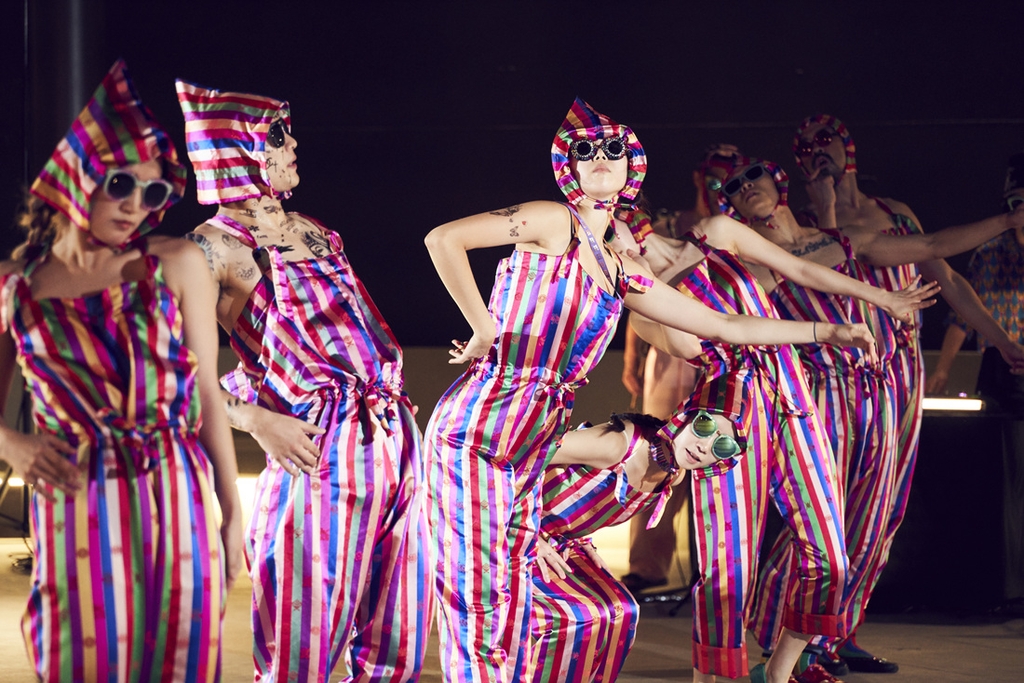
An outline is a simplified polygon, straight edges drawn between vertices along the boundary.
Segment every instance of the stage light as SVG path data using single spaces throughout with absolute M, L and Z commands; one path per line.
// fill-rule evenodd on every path
M 923 401 L 923 409 L 927 411 L 964 411 L 975 412 L 984 410 L 984 401 L 976 398 L 965 398 L 925 397 Z

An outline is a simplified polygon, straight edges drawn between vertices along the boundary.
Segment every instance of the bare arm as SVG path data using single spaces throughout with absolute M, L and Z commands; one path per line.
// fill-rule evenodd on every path
M 651 289 L 644 293 L 630 292 L 625 299 L 626 306 L 657 323 L 707 339 L 742 345 L 803 344 L 817 342 L 864 348 L 873 358 L 876 353 L 873 337 L 865 325 L 840 325 L 818 322 L 801 322 L 742 315 L 727 315 L 713 310 L 679 292 L 658 280 L 654 280 Z M 623 259 L 627 272 L 639 270 L 640 266 L 627 259 Z M 671 343 L 665 350 L 675 356 Z
M 796 256 L 735 221 L 724 218 L 709 223 L 708 238 L 722 244 L 746 261 L 764 266 L 805 287 L 823 292 L 854 297 L 867 301 L 885 310 L 896 318 L 909 322 L 914 311 L 934 305 L 938 288 L 934 283 L 924 287 L 909 287 L 900 293 L 878 288 L 810 260 Z
M 228 392 L 221 389 L 220 398 L 225 408 L 230 425 L 236 429 L 249 433 L 265 452 L 293 476 L 298 476 L 300 471 L 308 474 L 314 472 L 320 455 L 320 450 L 310 437 L 324 433 L 324 429 L 293 416 L 281 414 L 257 405 L 249 404 Z
M 562 253 L 570 237 L 570 217 L 564 206 L 551 202 L 531 202 L 488 213 L 479 214 L 447 223 L 432 230 L 425 238 L 425 243 L 437 273 L 473 331 L 472 338 L 465 344 L 458 344 L 450 363 L 461 363 L 484 355 L 493 343 L 496 332 L 495 325 L 474 278 L 467 253 L 471 249 L 515 244 L 552 254 Z
M 1024 225 L 1024 204 L 1011 213 L 1002 214 L 964 225 L 949 227 L 933 233 L 906 235 L 894 235 L 882 233 L 872 229 L 844 230 L 853 245 L 858 259 L 879 267 L 888 267 L 946 258 L 975 248 L 1006 231 Z
M 183 319 L 184 336 L 187 347 L 195 353 L 197 358 L 197 381 L 202 409 L 202 422 L 199 433 L 199 439 L 207 453 L 213 466 L 215 487 L 223 518 L 222 533 L 226 557 L 224 559 L 229 588 L 242 571 L 243 561 L 242 512 L 236 483 L 238 474 L 234 446 L 223 404 L 219 399 L 220 389 L 217 374 L 217 360 L 219 345 L 215 312 L 217 293 L 215 285 L 207 270 L 201 250 L 180 240 L 173 240 L 173 245 L 161 250 L 168 284 L 178 297 Z

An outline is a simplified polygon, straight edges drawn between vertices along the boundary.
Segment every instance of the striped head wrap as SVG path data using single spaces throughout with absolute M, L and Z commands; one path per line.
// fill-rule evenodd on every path
M 164 209 L 149 213 L 132 239 L 158 226 L 168 206 L 183 197 L 187 176 L 184 166 L 179 163 L 173 143 L 137 94 L 124 61 L 119 59 L 113 65 L 55 150 L 30 188 L 30 192 L 64 215 L 84 232 L 89 230 L 92 197 L 102 185 L 108 170 L 156 160 L 162 161 L 164 178 L 172 184 L 172 193 Z
M 627 146 L 628 168 L 626 185 L 619 193 L 619 204 L 630 206 L 635 200 L 647 170 L 647 161 L 642 145 L 630 128 L 617 123 L 595 110 L 581 98 L 577 97 L 557 132 L 552 144 L 551 154 L 553 170 L 558 186 L 571 204 L 578 205 L 586 196 L 571 171 L 569 149 L 571 142 L 582 139 L 597 140 L 613 137 L 621 137 Z M 604 202 L 597 202 L 597 207 L 608 208 Z
M 774 179 L 779 198 L 776 205 L 768 216 L 758 218 L 757 220 L 768 221 L 779 207 L 788 207 L 788 176 L 781 166 L 773 162 L 752 157 L 748 158 L 737 155 L 735 159 L 734 172 L 759 163 L 763 164 Z M 723 192 L 718 191 L 718 204 L 721 212 L 745 224 L 749 224 L 750 220 L 744 217 L 735 209 L 730 200 Z
M 717 189 L 708 186 L 710 172 L 715 169 L 724 170 L 726 178 L 731 174 L 738 160 L 742 158 L 742 154 L 738 151 L 730 156 L 725 156 L 717 151 L 724 146 L 720 144 L 713 144 L 705 150 L 705 158 L 697 170 L 702 178 L 700 188 L 705 204 L 712 213 L 717 209 L 721 210 L 718 197 L 721 183 Z M 710 178 L 717 180 L 717 176 L 710 176 Z
M 830 127 L 841 137 L 845 148 L 846 162 L 845 173 L 857 173 L 855 153 L 856 149 L 852 137 L 844 123 L 836 117 L 825 114 L 818 114 L 804 119 L 795 132 L 792 145 L 796 162 L 799 167 L 803 169 L 800 156 L 795 152 L 803 134 L 811 125 L 820 124 Z
M 287 102 L 251 94 L 218 91 L 179 79 L 175 83 L 179 102 L 184 115 L 187 150 L 197 178 L 197 197 L 200 204 L 220 204 L 267 196 L 275 196 L 283 200 L 292 193 L 278 193 L 273 189 L 267 172 L 266 141 L 271 124 L 279 118 L 290 128 L 290 109 Z

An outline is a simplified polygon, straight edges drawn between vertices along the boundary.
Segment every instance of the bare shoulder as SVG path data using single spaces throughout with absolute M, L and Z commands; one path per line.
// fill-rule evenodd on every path
M 12 273 L 19 273 L 23 271 L 25 264 L 23 260 L 5 259 L 7 260 L 0 261 L 0 277 L 6 276 Z
M 180 268 L 205 268 L 205 257 L 204 250 L 201 245 L 190 239 L 187 235 L 183 238 L 163 236 L 150 237 L 149 242 L 149 251 L 159 257 L 165 265 Z
M 882 198 L 882 202 L 886 204 L 892 212 L 911 218 L 918 228 L 923 230 L 923 226 L 921 226 L 921 222 L 911 208 L 904 202 L 890 198 Z

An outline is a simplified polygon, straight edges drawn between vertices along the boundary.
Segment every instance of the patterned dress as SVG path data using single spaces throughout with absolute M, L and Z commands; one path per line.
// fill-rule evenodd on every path
M 862 621 L 871 590 L 869 583 L 882 559 L 886 529 L 878 524 L 892 504 L 895 482 L 895 458 L 897 449 L 894 357 L 899 351 L 896 322 L 873 305 L 852 297 L 825 293 L 803 287 L 790 280 L 782 280 L 770 296 L 784 319 L 868 324 L 879 346 L 880 370 L 867 367 L 863 350 L 822 344 L 809 344 L 796 346 L 810 378 L 810 385 L 836 458 L 836 467 L 844 493 L 846 544 L 850 567 L 844 594 L 843 610 L 847 633 L 853 633 Z M 785 529 L 776 541 L 763 566 L 752 628 L 763 648 L 773 650 L 781 628 L 778 599 L 780 587 L 790 580 L 792 556 L 791 533 Z M 824 230 L 838 240 L 847 257 L 833 269 L 849 277 L 870 283 L 872 270 L 855 259 L 850 241 L 839 232 Z
M 645 493 L 628 485 L 624 464 L 613 469 L 599 470 L 578 466 L 548 469 L 542 486 L 543 510 L 540 529 L 557 552 L 569 551 L 568 563 L 573 570 L 562 579 L 552 572 L 546 581 L 535 566 L 532 571 L 533 599 L 531 622 L 531 671 L 526 679 L 539 683 L 558 681 L 569 683 L 608 682 L 616 680 L 633 643 L 640 611 L 636 600 L 625 586 L 580 548 L 587 536 L 602 528 L 624 523 L 658 497 L 658 493 Z
M 195 355 L 183 344 L 183 319 L 176 300 L 166 284 L 158 258 L 143 251 L 147 270 L 144 279 L 115 285 L 95 294 L 72 299 L 33 299 L 29 279 L 47 254 L 30 257 L 23 273 L 0 279 L 0 329 L 10 329 L 33 403 L 33 419 L 38 430 L 61 438 L 77 450 L 71 460 L 84 472 L 87 485 L 74 497 L 55 490 L 55 504 L 35 494 L 31 501 L 31 522 L 36 554 L 31 592 L 22 627 L 31 660 L 42 681 L 217 681 L 220 673 L 220 642 L 225 593 L 224 571 L 211 464 L 197 437 L 200 421 Z
M 783 626 L 800 633 L 836 636 L 845 633 L 839 610 L 848 567 L 842 531 L 842 498 L 835 474 L 834 460 L 799 359 L 791 346 L 764 347 L 736 346 L 702 340 L 702 354 L 694 360 L 702 366 L 693 393 L 661 431 L 663 437 L 674 440 L 699 408 L 733 420 L 740 442 L 746 444 L 745 455 L 693 471 L 692 490 L 700 576 L 693 589 L 693 662 L 698 671 L 736 679 L 748 673 L 745 641 L 746 617 L 751 606 L 768 500 L 773 500 L 792 533 L 795 573 L 777 596 Z M 706 258 L 678 285 L 708 306 L 724 313 L 779 317 L 768 297 L 747 268 L 731 253 L 715 249 L 691 234 L 687 238 L 701 249 Z
M 230 392 L 271 410 L 305 420 L 327 430 L 313 440 L 322 452 L 314 473 L 292 476 L 271 458 L 259 477 L 247 548 L 253 587 L 254 656 L 257 682 L 324 681 L 337 666 L 348 669 L 342 681 L 403 681 L 417 678 L 424 655 L 431 608 L 426 551 L 428 535 L 419 434 L 403 386 L 401 349 L 343 254 L 340 237 L 320 226 L 334 251 L 325 257 L 288 262 L 275 247 L 262 247 L 253 254 L 263 274 L 235 324 L 230 343 L 241 360 L 239 369 L 222 380 Z M 219 215 L 208 222 L 255 249 L 255 240 L 243 225 Z
M 499 264 L 489 306 L 499 334 L 487 355 L 475 361 L 441 398 L 427 427 L 426 442 L 433 451 L 431 470 L 432 521 L 439 553 L 436 585 L 438 600 L 442 671 L 448 681 L 521 681 L 528 663 L 529 625 L 532 585 L 529 576 L 539 519 L 541 476 L 568 425 L 575 391 L 605 353 L 622 310 L 622 298 L 631 286 L 644 292 L 651 282 L 640 278 L 618 278 L 615 292 L 606 292 L 582 267 L 578 256 L 581 245 L 578 231 L 590 232 L 571 208 L 574 237 L 563 255 L 517 250 Z

